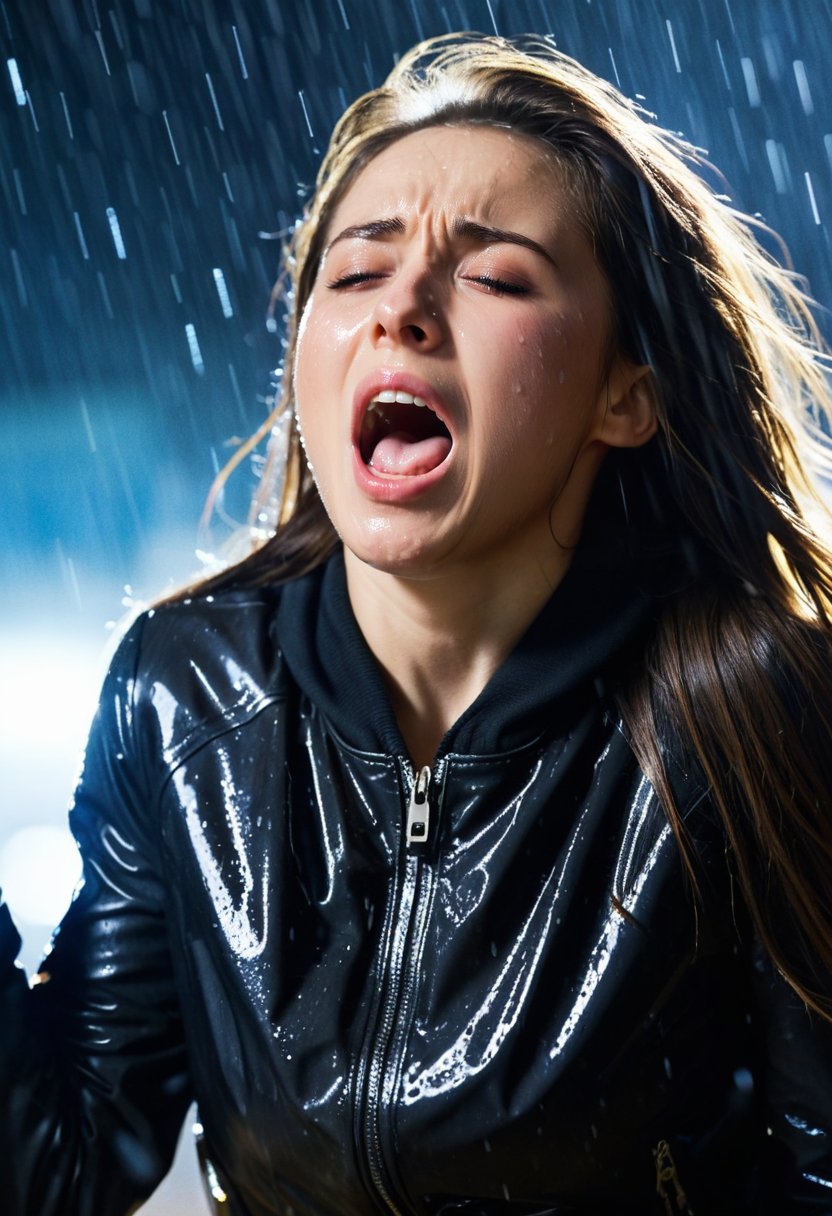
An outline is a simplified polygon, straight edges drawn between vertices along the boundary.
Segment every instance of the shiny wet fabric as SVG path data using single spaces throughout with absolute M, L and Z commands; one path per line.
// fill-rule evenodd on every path
M 506 666 L 443 742 L 430 774 L 428 838 L 408 846 L 405 831 L 414 778 L 379 678 L 349 612 L 338 560 L 283 592 L 240 593 L 163 608 L 139 621 L 121 647 L 104 690 L 72 816 L 85 859 L 85 882 L 43 967 L 48 979 L 30 991 L 10 965 L 16 939 L 8 919 L 1 920 L 4 1116 L 9 1182 L 0 1210 L 16 1216 L 104 1216 L 129 1211 L 166 1169 L 185 1108 L 196 1097 L 219 1210 L 242 1216 L 362 1216 L 385 1211 L 411 1216 L 632 1213 L 832 1213 L 830 1034 L 806 1014 L 751 940 L 732 893 L 722 840 L 701 784 L 676 766 L 674 780 L 697 851 L 703 898 L 696 914 L 667 821 L 628 747 L 599 677 L 649 622 L 649 606 L 628 591 L 601 613 L 581 571 L 565 583 Z

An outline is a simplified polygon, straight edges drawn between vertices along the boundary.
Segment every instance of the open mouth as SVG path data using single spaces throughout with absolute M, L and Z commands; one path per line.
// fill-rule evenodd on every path
M 439 466 L 449 455 L 452 445 L 451 435 L 447 427 L 422 398 L 400 390 L 380 390 L 370 399 L 362 421 L 358 443 L 362 461 L 377 472 L 390 476 L 415 476 L 429 472 Z

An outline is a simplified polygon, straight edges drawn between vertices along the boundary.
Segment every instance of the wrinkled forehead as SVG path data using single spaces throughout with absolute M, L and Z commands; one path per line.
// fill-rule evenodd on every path
M 452 123 L 425 127 L 406 133 L 386 146 L 356 172 L 328 220 L 327 240 L 344 226 L 365 222 L 370 214 L 467 214 L 487 223 L 522 218 L 548 224 L 579 220 L 579 200 L 571 172 L 555 149 L 542 140 L 510 127 L 479 123 Z

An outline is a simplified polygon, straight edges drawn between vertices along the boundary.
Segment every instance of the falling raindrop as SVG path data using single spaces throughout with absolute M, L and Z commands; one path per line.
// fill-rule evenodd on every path
M 203 374 L 205 369 L 201 352 L 194 325 L 191 323 L 186 323 L 185 329 L 188 345 L 193 365 L 198 374 Z
M 298 95 L 304 118 L 310 138 L 314 139 L 314 135 L 305 99 L 303 90 L 299 90 Z
M 821 219 L 819 213 L 815 194 L 810 173 L 807 170 L 804 174 L 804 178 L 814 222 L 817 226 L 821 224 Z
M 759 89 L 756 72 L 753 62 L 750 57 L 741 57 L 741 65 L 746 86 L 747 95 L 749 104 L 752 108 L 759 108 L 761 104 Z
M 16 58 L 11 58 L 7 60 L 7 66 L 18 106 L 26 106 L 27 102 L 26 93 L 23 87 L 22 80 Z
M 225 130 L 216 95 L 213 82 L 210 74 L 206 71 L 205 77 L 218 126 L 221 132 Z
M 814 106 L 809 85 L 808 78 L 804 62 L 801 60 L 795 60 L 793 64 L 793 68 L 801 103 L 804 113 L 808 116 L 814 113 Z
M 162 114 L 169 139 L 175 162 L 178 166 L 180 162 L 176 146 L 170 124 L 167 111 L 163 109 Z
M 84 260 L 89 260 L 90 256 L 79 214 L 77 211 L 73 211 L 73 218 L 78 239 Z
M 220 302 L 223 316 L 230 319 L 234 314 L 223 272 L 220 268 L 214 268 L 212 272 Z
M 238 32 L 236 25 L 232 25 L 232 30 L 238 57 L 242 79 L 248 80 L 248 72 L 243 54 Z
M 114 208 L 108 206 L 106 213 L 117 255 L 120 260 L 126 259 L 126 252 L 118 219 Z

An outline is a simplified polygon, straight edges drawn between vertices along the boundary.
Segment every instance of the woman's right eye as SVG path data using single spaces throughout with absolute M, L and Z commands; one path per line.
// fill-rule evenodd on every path
M 334 290 L 346 288 L 381 279 L 385 276 L 381 272 L 355 271 L 337 277 L 326 284 L 327 287 Z

